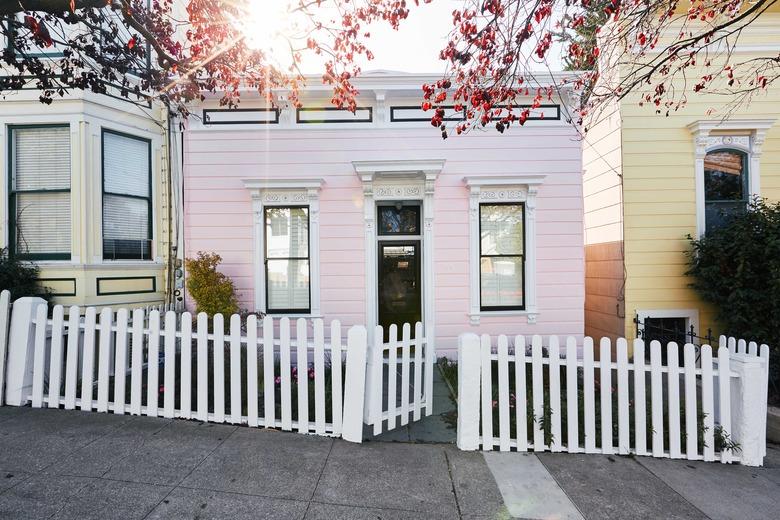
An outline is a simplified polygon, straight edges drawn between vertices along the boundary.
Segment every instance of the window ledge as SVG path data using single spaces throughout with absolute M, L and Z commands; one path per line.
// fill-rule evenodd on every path
M 323 315 L 320 313 L 311 314 L 313 313 L 269 313 L 262 311 L 256 311 L 276 319 L 280 319 L 285 317 L 289 318 L 293 318 L 322 319 Z
M 479 325 L 482 318 L 505 317 L 519 317 L 526 316 L 528 324 L 535 324 L 539 315 L 538 311 L 532 310 L 506 310 L 502 311 L 482 311 L 474 313 L 469 313 L 470 325 Z

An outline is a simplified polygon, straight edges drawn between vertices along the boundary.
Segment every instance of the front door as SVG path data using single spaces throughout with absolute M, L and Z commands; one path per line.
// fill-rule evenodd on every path
M 384 329 L 384 341 L 388 341 L 388 333 L 390 325 L 394 324 L 398 326 L 399 339 L 403 323 L 410 323 L 413 335 L 415 323 L 422 320 L 422 298 L 421 275 L 420 241 L 410 241 L 408 242 L 380 242 L 378 254 L 378 313 L 379 323 Z

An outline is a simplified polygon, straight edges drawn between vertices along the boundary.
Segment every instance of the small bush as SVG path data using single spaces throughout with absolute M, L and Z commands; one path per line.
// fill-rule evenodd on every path
M 10 256 L 7 249 L 0 249 L 0 289 L 6 289 L 10 291 L 11 295 L 11 301 L 22 297 L 31 296 L 37 296 L 49 300 L 51 296 L 49 291 L 39 285 L 39 269 L 35 264 L 21 261 L 18 259 Z
M 197 253 L 197 258 L 186 258 L 187 280 L 187 289 L 195 301 L 197 312 L 205 312 L 210 318 L 218 313 L 229 316 L 240 311 L 233 281 L 225 275 L 217 270 L 217 266 L 221 263 L 222 259 L 217 253 L 206 253 L 201 251 Z
M 714 306 L 717 312 L 716 318 L 724 334 L 768 344 L 770 348 L 770 400 L 777 402 L 780 398 L 780 203 L 770 204 L 761 200 L 753 201 L 746 213 L 729 218 L 723 227 L 709 232 L 698 241 L 689 237 L 692 247 L 688 254 L 689 268 L 686 274 L 693 278 L 691 285 L 703 300 Z

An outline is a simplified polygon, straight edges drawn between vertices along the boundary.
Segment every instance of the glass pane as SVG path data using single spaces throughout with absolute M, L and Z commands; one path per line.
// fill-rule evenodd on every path
M 149 197 L 151 192 L 150 183 L 150 142 L 112 133 L 103 133 L 103 164 L 104 190 L 110 193 L 132 195 L 143 197 Z
M 70 145 L 70 131 L 68 126 L 62 127 L 19 128 L 13 129 L 13 152 L 15 189 L 20 191 L 39 190 L 69 189 L 71 176 Z
M 70 253 L 71 249 L 71 225 L 70 193 L 16 193 L 16 253 L 23 254 Z
M 267 284 L 268 310 L 309 310 L 309 260 L 279 260 L 269 259 L 267 263 Z
M 291 257 L 308 258 L 309 254 L 308 241 L 309 226 L 308 217 L 308 208 L 270 207 L 265 210 L 267 258 L 287 258 Z
M 744 154 L 736 151 L 719 151 L 708 153 L 705 158 L 704 167 L 705 196 L 706 200 L 746 200 L 746 173 L 744 169 Z
M 481 304 L 482 308 L 491 307 L 521 307 L 523 303 L 523 262 L 522 257 L 490 257 L 481 259 Z
M 705 207 L 705 220 L 707 232 L 723 227 L 732 216 L 743 214 L 747 211 L 747 203 L 744 201 L 723 201 L 721 202 L 706 202 Z
M 524 234 L 523 229 L 523 205 L 480 205 L 481 244 L 481 255 L 523 255 Z
M 416 235 L 420 233 L 419 228 L 419 206 L 403 206 L 399 209 L 392 206 L 381 206 L 378 208 L 379 220 L 379 226 L 378 230 L 380 235 L 394 234 L 411 235 Z
M 119 259 L 131 259 L 146 260 L 151 258 L 151 244 L 149 222 L 149 204 L 147 200 L 104 194 L 103 201 L 103 253 L 104 259 L 114 260 Z

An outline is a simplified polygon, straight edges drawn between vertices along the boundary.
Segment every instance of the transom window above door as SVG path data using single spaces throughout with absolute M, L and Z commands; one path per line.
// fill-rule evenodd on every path
M 524 205 L 520 203 L 506 203 L 494 204 L 484 203 L 479 206 L 480 244 L 480 310 L 524 310 L 524 262 L 525 254 Z
M 265 240 L 265 272 L 267 313 L 310 313 L 310 259 L 309 236 L 309 206 L 267 206 L 264 210 Z
M 381 205 L 377 207 L 378 217 L 378 235 L 420 235 L 420 205 L 403 205 L 399 203 L 395 205 Z

